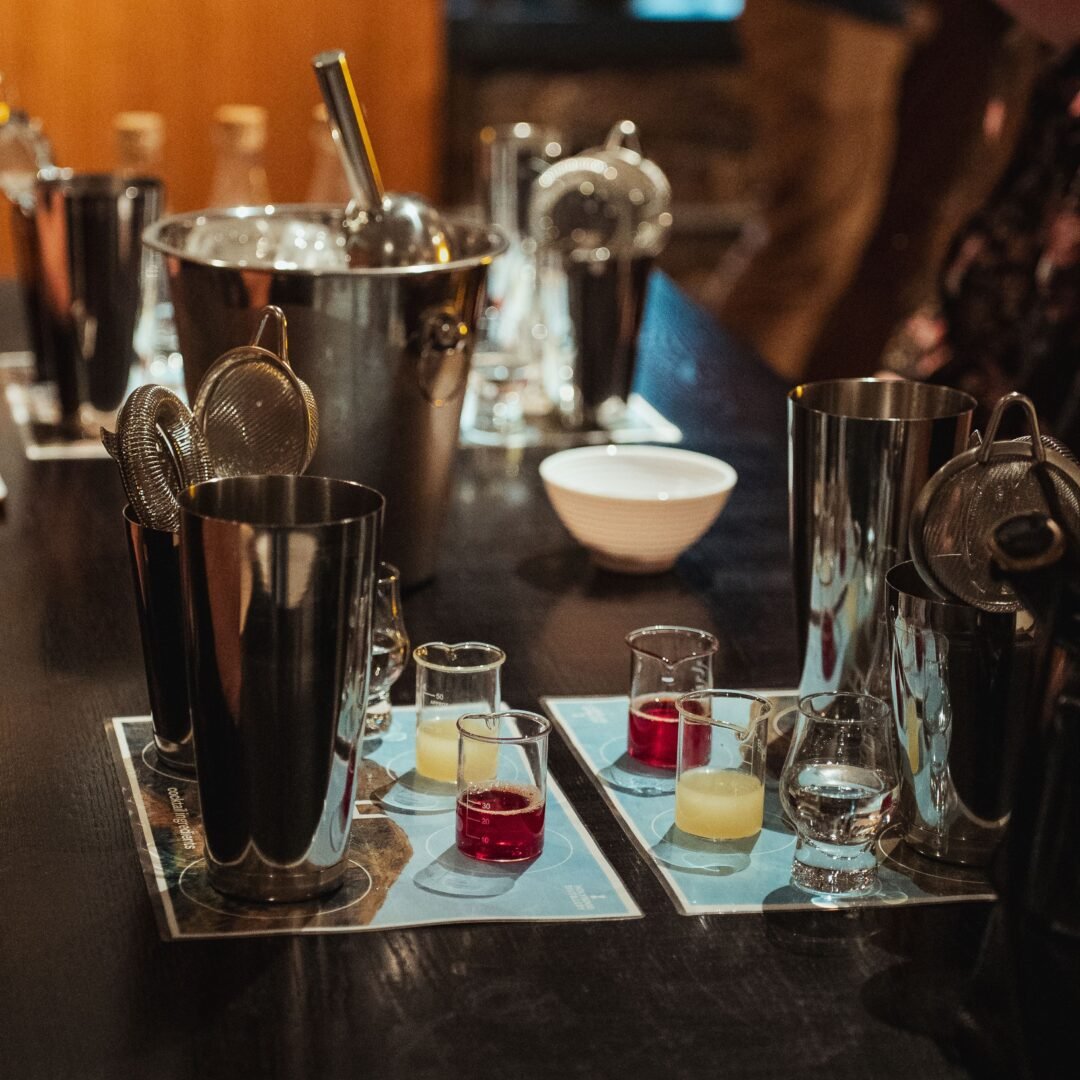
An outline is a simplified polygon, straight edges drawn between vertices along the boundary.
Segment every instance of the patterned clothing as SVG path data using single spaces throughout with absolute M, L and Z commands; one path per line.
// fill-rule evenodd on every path
M 979 399 L 983 419 L 996 400 L 1009 390 L 1019 390 L 1032 397 L 1047 428 L 1075 450 L 1080 448 L 1080 51 L 1078 47 L 1062 58 L 1036 86 L 1014 156 L 985 207 L 971 219 L 954 240 L 940 278 L 940 312 L 921 312 L 910 320 L 887 362 L 909 375 L 963 388 Z

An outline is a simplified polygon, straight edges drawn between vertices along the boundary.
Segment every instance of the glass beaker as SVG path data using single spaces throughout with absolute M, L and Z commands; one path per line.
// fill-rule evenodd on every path
M 755 838 L 762 828 L 764 813 L 767 733 L 773 705 L 766 699 L 747 692 L 709 689 L 678 698 L 679 736 L 675 807 L 675 826 L 684 832 L 711 841 L 722 842 Z
M 459 852 L 482 861 L 522 861 L 536 858 L 543 850 L 546 797 L 547 751 L 551 722 L 541 715 L 522 711 L 508 711 L 493 714 L 465 715 L 456 722 L 460 736 L 457 781 L 456 841 Z
M 500 669 L 507 655 L 498 647 L 478 642 L 448 643 L 436 642 L 420 646 L 412 652 L 416 665 L 416 773 L 431 780 L 452 785 L 456 783 L 458 759 L 458 719 L 468 713 L 495 713 L 500 707 Z
M 658 625 L 634 630 L 625 639 L 632 653 L 628 734 L 628 751 L 631 756 L 653 767 L 675 770 L 677 761 L 679 714 L 675 700 L 682 695 L 712 686 L 712 658 L 719 648 L 717 637 L 704 631 L 685 627 Z

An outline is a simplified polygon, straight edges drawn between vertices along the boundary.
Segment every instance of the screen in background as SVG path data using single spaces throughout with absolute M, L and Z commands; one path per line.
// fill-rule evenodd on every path
M 744 0 L 630 0 L 629 9 L 632 15 L 640 19 L 695 20 L 709 19 L 722 20 L 732 20 L 741 15 L 744 7 Z

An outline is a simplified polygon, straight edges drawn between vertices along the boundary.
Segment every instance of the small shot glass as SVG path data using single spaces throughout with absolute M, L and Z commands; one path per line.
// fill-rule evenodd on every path
M 746 692 L 710 689 L 681 696 L 677 702 L 679 717 L 678 761 L 675 800 L 675 826 L 684 833 L 713 842 L 752 841 L 761 831 L 764 815 L 766 754 L 768 725 L 773 706 L 769 700 Z
M 830 896 L 860 896 L 874 891 L 878 881 L 878 865 L 875 845 L 898 804 L 899 778 L 891 709 L 885 701 L 867 694 L 830 692 L 806 696 L 799 701 L 798 717 L 780 782 L 780 802 L 798 834 L 791 883 L 809 892 Z
M 686 693 L 707 688 L 712 684 L 712 659 L 719 647 L 718 639 L 710 633 L 687 627 L 659 625 L 634 630 L 625 639 L 631 651 L 630 705 L 628 723 L 628 754 L 646 765 L 661 769 L 676 770 L 679 715 L 675 699 Z
M 547 751 L 551 722 L 542 715 L 523 711 L 465 715 L 456 722 L 460 735 L 457 776 L 456 841 L 460 853 L 479 860 L 494 862 L 516 862 L 534 859 L 543 851 L 546 802 Z
M 469 713 L 494 713 L 500 706 L 500 671 L 507 655 L 497 647 L 479 642 L 447 643 L 435 642 L 419 646 L 412 652 L 416 665 L 416 772 L 422 777 L 449 785 L 456 783 L 458 763 L 458 718 Z

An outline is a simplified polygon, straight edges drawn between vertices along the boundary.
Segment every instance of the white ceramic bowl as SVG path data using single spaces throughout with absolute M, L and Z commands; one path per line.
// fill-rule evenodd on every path
M 678 556 L 702 536 L 724 508 L 738 477 L 729 464 L 704 454 L 667 447 L 625 445 L 579 447 L 551 455 L 541 462 L 540 473 L 551 504 L 570 534 L 589 551 L 598 566 L 626 573 L 656 573 L 670 568 Z

